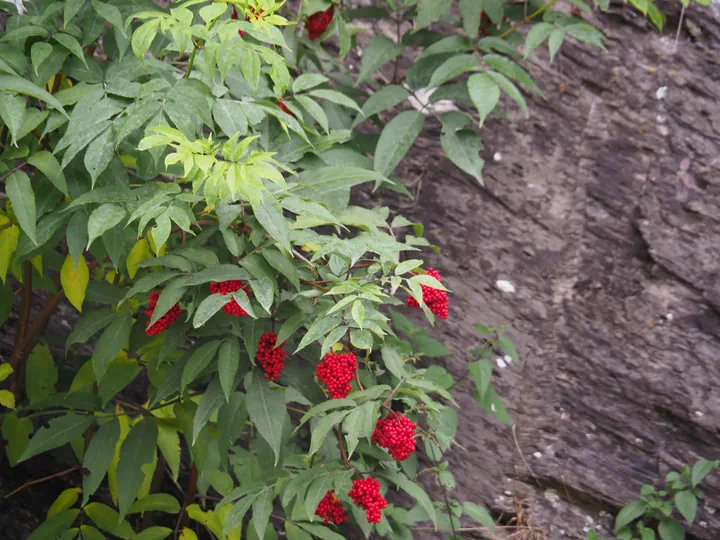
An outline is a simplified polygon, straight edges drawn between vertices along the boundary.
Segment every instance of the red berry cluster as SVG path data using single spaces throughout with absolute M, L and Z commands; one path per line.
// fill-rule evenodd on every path
M 177 321 L 180 315 L 181 311 L 179 304 L 175 304 L 167 313 L 160 318 L 152 325 L 150 325 L 150 319 L 151 319 L 161 293 L 155 292 L 150 293 L 148 299 L 149 300 L 148 309 L 144 310 L 148 318 L 146 332 L 147 336 L 153 336 L 162 332 Z
M 277 334 L 270 332 L 266 332 L 261 336 L 258 347 L 256 358 L 264 370 L 267 379 L 274 381 L 279 377 L 284 367 L 285 358 L 288 353 L 282 349 L 286 342 L 284 342 L 276 348 Z
M 316 510 L 315 515 L 324 519 L 324 524 L 333 523 L 339 525 L 348 519 L 342 504 L 336 495 L 334 490 L 332 490 L 327 492 L 327 493 L 318 505 Z
M 408 458 L 416 449 L 415 432 L 417 425 L 403 415 L 398 413 L 394 413 L 384 419 L 378 420 L 372 436 L 372 443 L 382 447 L 386 448 L 394 460 L 398 461 L 402 461 Z
M 348 495 L 352 498 L 355 504 L 366 511 L 366 517 L 369 523 L 379 523 L 381 519 L 381 510 L 387 507 L 387 501 L 380 493 L 380 483 L 369 477 L 365 479 L 353 481 L 353 486 Z
M 329 394 L 332 399 L 345 398 L 351 391 L 351 382 L 354 377 L 357 366 L 357 362 L 355 354 L 351 353 L 327 353 L 320 364 L 316 367 L 316 376 L 327 386 Z
M 218 282 L 214 282 L 209 285 L 211 293 L 216 294 L 229 294 L 242 289 L 249 294 L 248 286 L 243 284 L 240 280 L 228 280 L 230 281 Z M 226 313 L 237 317 L 242 316 L 248 316 L 247 312 L 241 308 L 234 298 L 227 303 L 222 308 Z
M 315 13 L 307 18 L 305 26 L 308 31 L 309 38 L 312 40 L 316 40 L 320 38 L 333 20 L 334 10 L 334 6 L 332 5 L 327 10 Z
M 448 319 L 448 307 L 449 303 L 448 299 L 447 292 L 442 290 L 433 288 L 425 285 L 421 285 L 423 300 L 433 314 L 444 320 Z M 438 271 L 431 268 L 426 273 L 441 282 L 443 281 Z M 413 297 L 409 296 L 407 300 L 407 306 L 414 308 L 420 308 L 419 304 Z

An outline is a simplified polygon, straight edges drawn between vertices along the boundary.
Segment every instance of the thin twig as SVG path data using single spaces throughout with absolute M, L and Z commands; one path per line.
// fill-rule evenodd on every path
M 3 497 L 7 499 L 18 493 L 28 487 L 51 480 L 55 478 L 61 477 L 81 469 L 82 467 L 81 465 L 77 465 L 72 467 L 54 474 L 38 479 L 27 482 Z
M 674 45 L 674 49 L 673 52 L 676 52 L 684 19 L 685 11 L 685 6 L 683 5 L 681 9 L 681 12 L 676 34 Z
M 546 4 L 525 18 L 521 21 L 517 23 L 507 30 L 498 36 L 497 35 L 498 39 L 502 39 L 533 19 L 555 4 L 559 0 L 552 0 L 547 4 Z
M 313 263 L 299 252 L 295 249 L 293 249 L 293 254 L 299 258 L 301 260 L 310 266 L 311 269 L 314 273 L 316 270 L 316 265 Z
M 382 404 L 381 407 L 386 408 L 387 408 L 387 404 L 390 402 L 401 386 L 405 381 L 405 378 L 401 378 L 399 382 Z

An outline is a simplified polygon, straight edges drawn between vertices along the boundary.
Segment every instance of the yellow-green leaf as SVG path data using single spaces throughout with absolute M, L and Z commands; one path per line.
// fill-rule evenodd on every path
M 110 490 L 112 499 L 114 504 L 117 505 L 118 496 L 117 485 L 117 468 L 119 461 L 121 447 L 130 430 L 130 425 L 129 418 L 124 412 L 121 406 L 117 404 L 116 411 L 120 425 L 120 435 L 116 445 L 115 454 L 108 470 L 108 483 Z
M 2 248 L 0 251 L 0 277 L 5 284 L 8 269 L 9 269 L 12 258 L 16 250 L 19 241 L 20 229 L 15 225 L 9 225 L 9 220 L 3 216 L 0 220 L 0 227 L 5 227 L 0 233 L 0 245 Z
M 5 380 L 9 377 L 9 375 L 13 373 L 13 370 L 9 363 L 2 363 L 4 364 L 0 364 L 0 382 L 4 381 Z
M 66 296 L 70 302 L 77 310 L 81 312 L 89 279 L 89 271 L 84 257 L 79 260 L 77 266 L 73 264 L 72 256 L 68 255 L 61 269 L 61 284 L 64 290 Z
M 49 508 L 47 516 L 48 519 L 54 515 L 70 508 L 77 502 L 81 489 L 79 488 L 68 488 L 61 493 Z
M 10 409 L 15 409 L 15 397 L 13 393 L 7 390 L 0 390 L 0 405 Z
M 150 249 L 150 245 L 147 239 L 141 239 L 134 245 L 129 254 L 126 261 L 127 269 L 130 279 L 134 279 L 135 276 L 139 268 L 137 264 L 153 256 Z
M 33 431 L 33 425 L 31 420 L 27 418 L 20 419 L 14 414 L 7 414 L 4 419 L 2 426 L 2 437 L 7 441 L 6 448 L 6 453 L 11 466 L 15 465 L 27 446 L 29 441 L 30 435 Z

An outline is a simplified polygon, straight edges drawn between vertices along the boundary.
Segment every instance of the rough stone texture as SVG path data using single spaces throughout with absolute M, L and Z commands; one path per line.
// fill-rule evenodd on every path
M 447 364 L 459 376 L 470 359 L 464 352 L 479 342 L 471 324 L 513 322 L 522 365 L 495 371 L 495 384 L 516 419 L 516 433 L 492 420 L 474 403 L 468 386 L 458 397 L 461 409 L 458 443 L 465 449 L 456 451 L 451 460 L 457 483 L 456 498 L 485 504 L 498 514 L 522 511 L 532 527 L 523 538 L 585 538 L 584 528 L 598 522 L 608 536 L 613 514 L 636 496 L 644 483 L 659 485 L 668 471 L 699 458 L 720 458 L 720 363 L 720 286 L 718 280 L 720 253 L 720 71 L 718 51 L 719 22 L 707 11 L 689 10 L 676 54 L 672 52 L 678 8 L 668 5 L 670 30 L 658 35 L 645 21 L 619 6 L 593 20 L 607 33 L 609 53 L 568 42 L 552 66 L 541 52 L 528 67 L 548 96 L 532 103 L 529 121 L 511 113 L 511 121 L 489 120 L 482 131 L 486 147 L 485 190 L 438 154 L 439 122 L 432 120 L 398 176 L 415 184 L 416 202 L 384 196 L 384 202 L 411 219 L 424 222 L 430 241 L 443 249 L 432 262 L 453 292 L 449 323 L 441 324 L 436 334 L 458 351 Z M 720 519 L 706 506 L 719 504 L 720 482 L 715 476 L 705 489 L 707 505 L 701 507 L 690 537 L 711 540 L 720 536 Z M 501 293 L 495 285 L 497 279 L 511 280 L 517 293 Z M 685 157 L 691 166 L 684 176 L 677 174 Z M 659 87 L 668 87 L 664 99 L 656 98 Z

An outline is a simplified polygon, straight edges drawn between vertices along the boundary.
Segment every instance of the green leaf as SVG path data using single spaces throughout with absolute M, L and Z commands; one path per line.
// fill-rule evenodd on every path
M 479 69 L 479 62 L 477 57 L 468 54 L 452 56 L 441 64 L 434 72 L 428 84 L 428 88 L 436 88 L 462 74 L 467 72 Z
M 132 316 L 128 313 L 118 314 L 115 319 L 102 333 L 94 349 L 92 359 L 93 369 L 97 382 L 101 381 L 107 370 L 109 363 L 123 350 L 129 339 L 132 328 Z
M 384 65 L 398 57 L 405 50 L 405 45 L 395 43 L 382 34 L 373 36 L 364 48 L 358 77 L 356 85 L 366 80 Z
M 109 128 L 93 140 L 88 147 L 84 159 L 85 166 L 91 177 L 91 186 L 94 188 L 96 180 L 99 176 L 108 166 L 114 157 L 115 139 L 112 128 Z
M 95 11 L 107 21 L 118 31 L 123 35 L 127 37 L 123 20 L 122 15 L 117 7 L 111 4 L 100 3 L 96 0 L 92 0 L 92 5 Z
M 120 450 L 119 461 L 117 469 L 117 483 L 119 518 L 122 519 L 127 513 L 138 494 L 145 478 L 145 473 L 142 469 L 143 465 L 151 463 L 155 456 L 155 448 L 158 437 L 158 426 L 153 418 L 144 418 L 131 429 Z
M 272 503 L 274 496 L 274 491 L 270 488 L 265 488 L 255 499 L 252 504 L 253 514 L 252 520 L 254 525 L 254 528 L 259 538 L 262 539 L 266 530 L 272 510 Z
M 394 471 L 385 471 L 380 475 L 392 482 L 409 495 L 414 498 L 425 511 L 435 526 L 437 526 L 437 519 L 434 506 L 423 488 L 419 485 L 411 481 L 404 475 Z
M 539 22 L 541 23 L 534 24 L 527 34 L 525 44 L 525 58 L 528 58 L 532 51 L 535 49 L 552 34 L 554 28 L 552 24 L 545 22 Z
M 142 25 L 133 32 L 131 43 L 132 49 L 136 57 L 142 60 L 150 47 L 158 31 L 160 19 L 152 19 Z
M 327 473 L 323 474 L 320 474 L 309 486 L 305 500 L 305 506 L 308 518 L 311 521 L 315 519 L 315 512 L 319 503 L 329 490 L 332 488 L 334 477 L 333 473 Z
M 493 532 L 497 531 L 495 523 L 493 519 L 485 508 L 479 506 L 471 502 L 466 502 L 463 506 L 463 510 L 465 514 Z
M 70 412 L 69 414 L 55 418 L 49 421 L 49 426 L 40 428 L 30 441 L 22 456 L 18 459 L 18 463 L 26 460 L 36 455 L 40 454 L 68 443 L 85 432 L 84 431 L 95 422 L 95 418 L 91 416 L 79 415 Z
M 496 84 L 514 101 L 520 106 L 526 117 L 530 116 L 529 115 L 525 99 L 524 98 L 516 86 L 506 77 L 500 73 L 489 71 L 486 74 L 491 77 Z
M 218 374 L 221 386 L 227 402 L 234 390 L 234 383 L 236 374 L 239 367 L 240 351 L 240 344 L 238 339 L 234 337 L 229 337 L 224 341 L 220 347 L 218 357 Z
M 243 55 L 241 65 L 243 77 L 249 82 L 253 90 L 257 93 L 260 78 L 261 64 L 258 54 L 252 51 L 245 50 Z
M 327 116 L 325 112 L 320 105 L 310 98 L 304 95 L 296 95 L 295 98 L 308 113 L 319 123 L 323 130 L 327 133 L 329 132 L 329 124 Z
M 83 459 L 83 466 L 88 472 L 83 478 L 83 506 L 87 504 L 90 496 L 93 495 L 101 483 L 106 474 L 115 454 L 116 446 L 120 436 L 120 425 L 117 419 L 114 419 L 101 425 L 99 429 L 94 433 Z
M 641 500 L 636 500 L 623 507 L 616 516 L 614 529 L 616 534 L 627 525 L 643 515 L 647 508 L 647 504 Z
M 156 493 L 145 496 L 133 503 L 128 512 L 128 514 L 139 513 L 151 511 L 160 511 L 166 513 L 175 514 L 180 512 L 181 506 L 175 497 L 165 493 Z
M 500 96 L 500 89 L 490 76 L 484 73 L 482 74 L 475 74 L 470 77 L 468 81 L 468 90 L 471 98 L 480 115 L 480 126 L 482 126 L 486 117 L 494 110 L 498 103 Z
M 86 67 L 88 67 L 84 53 L 82 48 L 79 42 L 75 38 L 68 34 L 62 33 L 55 33 L 52 37 L 59 43 L 68 50 L 74 55 L 81 60 Z
M 178 431 L 174 428 L 164 423 L 159 423 L 158 443 L 158 448 L 165 459 L 172 474 L 172 478 L 177 481 L 179 473 L 181 457 L 180 442 Z
M 218 439 L 218 452 L 221 457 L 226 455 L 228 450 L 236 441 L 243 432 L 248 415 L 245 405 L 245 395 L 240 392 L 233 392 L 230 397 L 229 401 L 223 405 L 218 413 L 217 425 Z
M 37 98 L 45 102 L 50 106 L 56 109 L 66 116 L 67 114 L 58 100 L 49 93 L 27 80 L 20 77 L 9 75 L 0 75 L 0 91 L 8 91 L 15 92 Z
M 207 367 L 214 358 L 221 344 L 220 340 L 214 340 L 209 342 L 205 343 L 194 350 L 183 370 L 181 382 L 181 393 L 193 381 L 197 378 L 202 371 Z
M 361 109 L 356 102 L 342 93 L 334 90 L 319 89 L 310 91 L 309 95 L 317 98 L 326 100 L 348 108 L 354 109 L 361 113 Z
M 472 176 L 482 185 L 484 185 L 482 174 L 484 165 L 484 161 L 479 154 L 483 147 L 480 137 L 475 131 L 468 129 L 460 129 L 460 130 L 443 133 L 440 138 L 441 145 L 446 156 L 455 165 L 466 173 Z
M 665 520 L 660 522 L 658 528 L 658 532 L 661 540 L 685 540 L 685 530 L 682 524 L 673 520 Z
M 510 339 L 505 336 L 498 339 L 498 344 L 505 354 L 510 356 L 515 363 L 519 360 L 519 356 L 517 350 L 515 346 Z
M 329 528 L 325 526 L 318 524 L 304 523 L 302 522 L 297 524 L 297 525 L 310 533 L 315 536 L 324 540 L 344 540 L 346 537 L 336 533 Z
M 195 312 L 193 320 L 193 327 L 198 328 L 202 326 L 225 305 L 231 300 L 227 296 L 218 294 L 211 294 L 202 301 Z
M 358 115 L 353 124 L 353 127 L 362 121 L 367 119 L 376 114 L 396 106 L 406 100 L 410 94 L 405 88 L 399 85 L 388 85 L 381 88 L 369 97 L 362 107 L 362 115 Z
M 468 51 L 472 51 L 473 47 L 472 42 L 467 37 L 454 35 L 439 40 L 426 48 L 418 58 L 419 59 L 438 54 L 444 54 Z
M 460 10 L 464 29 L 466 33 L 471 39 L 475 39 L 478 35 L 481 22 L 481 16 L 483 9 L 483 3 L 476 0 L 460 0 Z
M 101 404 L 103 407 L 114 397 L 129 384 L 133 381 L 140 371 L 137 360 L 133 358 L 128 358 L 124 355 L 117 355 L 108 365 L 102 381 L 99 385 L 98 393 L 101 399 Z
M 692 468 L 691 479 L 692 486 L 695 487 L 700 484 L 705 477 L 711 472 L 718 467 L 718 461 L 709 461 L 704 459 L 700 459 L 694 464 Z
M 22 171 L 17 171 L 6 179 L 5 186 L 6 193 L 12 205 L 19 224 L 25 234 L 37 245 L 36 234 L 36 210 L 35 197 L 29 177 Z M 3 77 L 0 76 L 0 83 Z
M 551 64 L 564 40 L 565 36 L 565 28 L 559 28 L 552 31 L 548 43 L 550 57 Z
M 110 324 L 117 317 L 117 313 L 113 310 L 109 309 L 87 311 L 76 323 L 71 333 L 68 337 L 66 344 L 66 351 L 69 350 L 70 346 L 77 343 L 84 344 L 95 334 Z
M 154 526 L 144 530 L 134 536 L 133 535 L 133 540 L 163 540 L 169 537 L 173 534 L 173 529 L 165 527 Z M 185 536 L 182 532 L 181 537 Z
M 32 421 L 28 418 L 23 418 L 19 419 L 13 412 L 5 415 L 2 425 L 2 435 L 6 443 L 5 449 L 8 460 L 11 466 L 15 465 L 27 446 L 33 431 L 33 426 Z
M 250 508 L 255 499 L 255 495 L 243 498 L 233 505 L 232 509 L 225 515 L 223 530 L 226 535 L 235 528 L 242 526 L 245 515 Z
M 604 51 L 607 51 L 602 41 L 604 37 L 602 33 L 591 25 L 586 23 L 579 23 L 571 25 L 565 27 L 566 32 L 571 36 L 580 42 L 594 45 Z
M 31 403 L 40 399 L 51 396 L 55 391 L 55 386 L 58 380 L 58 372 L 51 352 L 47 344 L 41 342 L 35 346 L 29 356 L 26 366 L 26 393 Z
M 66 180 L 58 160 L 48 151 L 41 151 L 35 153 L 28 158 L 28 163 L 43 173 L 53 184 L 60 191 L 67 196 L 69 196 Z
M 96 502 L 92 502 L 85 506 L 84 511 L 87 516 L 102 530 L 112 535 L 125 539 L 129 539 L 133 533 L 132 529 L 129 523 L 121 518 L 118 513 L 113 509 L 104 504 Z
M 212 415 L 218 411 L 225 402 L 225 397 L 220 382 L 219 378 L 215 377 L 211 382 L 203 394 L 197 409 L 193 422 L 192 445 L 194 445 L 201 431 L 209 421 Z
M 330 166 L 305 171 L 298 175 L 297 182 L 290 189 L 294 195 L 315 199 L 332 192 L 349 188 L 370 181 L 386 181 L 385 176 L 376 172 L 358 167 L 340 166 Z
M 292 261 L 278 250 L 271 247 L 263 250 L 262 255 L 269 264 L 276 270 L 286 277 L 293 286 L 298 290 L 300 289 L 300 276 Z
M 354 302 L 352 307 L 351 312 L 353 319 L 358 325 L 361 329 L 364 321 L 365 315 L 365 310 L 362 301 L 358 299 Z
M 288 252 L 292 250 L 289 238 L 289 229 L 287 221 L 283 215 L 279 205 L 266 199 L 263 203 L 253 208 L 256 218 L 269 234 L 285 248 Z
M 492 373 L 492 364 L 486 360 L 480 360 L 469 364 L 468 367 L 470 373 L 473 378 L 477 388 L 477 391 L 481 399 L 484 397 L 490 385 Z
M 343 421 L 343 430 L 346 434 L 348 459 L 351 457 L 357 445 L 360 434 L 364 427 L 365 416 L 364 409 L 360 407 L 357 407 L 347 415 Z
M 689 526 L 691 526 L 695 518 L 697 510 L 697 500 L 694 494 L 690 491 L 682 491 L 675 494 L 674 498 L 675 504 L 678 509 L 687 522 Z
M 349 411 L 336 411 L 321 418 L 315 425 L 312 431 L 311 442 L 309 453 L 309 455 L 315 454 L 320 448 L 324 442 L 329 431 L 343 420 L 348 415 Z
M 81 511 L 77 509 L 68 509 L 54 515 L 41 524 L 28 538 L 28 540 L 44 540 L 56 538 L 63 533 L 68 530 Z
M 308 410 L 301 419 L 298 428 L 304 424 L 309 420 L 322 413 L 333 409 L 345 407 L 346 408 L 358 406 L 354 400 L 347 398 L 342 398 L 338 399 L 327 400 L 315 405 Z
M 388 371 L 394 375 L 399 379 L 407 377 L 407 372 L 402 358 L 399 352 L 393 347 L 389 345 L 384 345 L 381 352 L 384 364 Z
M 89 249 L 94 240 L 107 231 L 113 228 L 121 222 L 126 215 L 125 209 L 118 205 L 111 203 L 106 203 L 94 210 L 90 215 L 88 222 L 88 232 L 89 240 L 86 249 Z
M 378 141 L 374 161 L 374 170 L 386 176 L 393 172 L 408 151 L 423 128 L 425 120 L 424 115 L 417 111 L 406 111 L 399 114 L 385 126 Z
M 250 419 L 255 425 L 259 434 L 268 444 L 272 449 L 275 455 L 275 464 L 279 463 L 283 426 L 287 413 L 285 405 L 285 393 L 283 388 L 271 388 L 264 377 L 255 375 L 247 391 L 246 404 Z
M 325 83 L 328 82 L 328 78 L 321 74 L 315 73 L 303 73 L 296 78 L 293 83 L 292 88 L 293 93 L 299 93 Z
M 296 354 L 298 352 L 323 336 L 328 332 L 340 324 L 341 319 L 336 316 L 326 317 L 318 317 L 310 327 L 307 332 L 303 337 L 295 352 Z
M 483 57 L 484 62 L 496 70 L 510 78 L 519 82 L 529 89 L 542 96 L 542 92 L 527 71 L 511 60 L 503 56 L 492 54 L 488 54 Z
M 246 134 L 248 129 L 248 120 L 240 104 L 234 100 L 228 99 L 218 99 L 213 106 L 213 117 L 215 121 L 221 129 L 228 137 L 232 137 L 238 132 L 241 136 Z
M 12 142 L 15 146 L 26 114 L 26 98 L 19 96 L 15 96 L 5 93 L 0 93 L 0 117 L 7 126 L 12 138 Z
M 63 28 L 66 28 L 67 26 L 82 9 L 87 1 L 85 0 L 68 0 L 65 2 L 63 20 Z
M 441 19 L 452 4 L 452 0 L 419 0 L 419 5 L 417 17 L 415 21 L 415 31 L 419 30 L 428 26 L 434 22 Z

